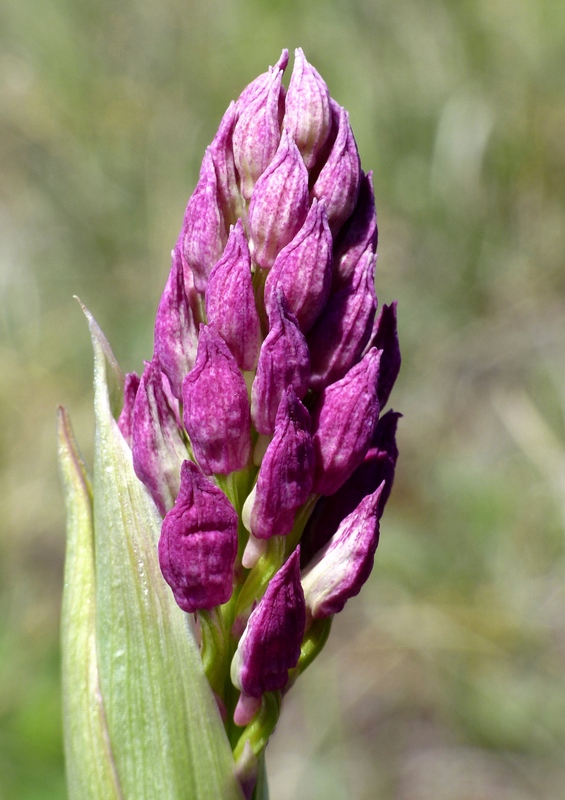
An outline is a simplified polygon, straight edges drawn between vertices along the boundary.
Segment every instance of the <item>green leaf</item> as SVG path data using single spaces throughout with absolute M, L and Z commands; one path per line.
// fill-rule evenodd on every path
M 121 796 L 114 768 L 100 690 L 95 641 L 95 596 L 91 481 L 77 447 L 66 409 L 58 408 L 58 436 L 59 462 L 66 503 L 67 517 L 67 538 L 62 616 L 62 667 L 64 735 L 68 793 L 70 800 L 120 800 Z
M 241 800 L 242 795 L 234 775 L 233 757 L 213 695 L 205 678 L 199 653 L 186 617 L 176 604 L 159 570 L 157 547 L 161 521 L 154 502 L 133 471 L 131 452 L 112 417 L 106 375 L 106 355 L 110 348 L 92 317 L 88 314 L 95 356 L 95 411 L 94 522 L 96 573 L 97 644 L 101 687 L 117 771 L 124 800 Z

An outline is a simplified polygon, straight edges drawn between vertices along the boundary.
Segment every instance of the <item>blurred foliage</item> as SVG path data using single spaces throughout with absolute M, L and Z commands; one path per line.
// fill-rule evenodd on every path
M 398 298 L 404 363 L 393 406 L 403 411 L 397 483 L 385 518 L 375 571 L 363 594 L 336 620 L 328 649 L 292 692 L 268 754 L 273 800 L 355 797 L 361 800 L 558 800 L 565 784 L 565 546 L 565 266 L 565 95 L 565 5 L 547 0 L 404 0 L 289 0 L 211 0 L 207 3 L 139 0 L 5 0 L 0 8 L 0 748 L 0 800 L 45 800 L 64 797 L 59 686 L 58 624 L 63 558 L 63 509 L 55 466 L 54 414 L 57 401 L 68 405 L 88 459 L 92 449 L 92 361 L 86 323 L 71 296 L 76 293 L 95 313 L 125 369 L 137 369 L 152 350 L 152 320 L 169 265 L 169 257 L 203 152 L 230 100 L 287 47 L 301 46 L 350 113 L 365 169 L 374 168 L 380 227 L 378 291 L 382 301 Z

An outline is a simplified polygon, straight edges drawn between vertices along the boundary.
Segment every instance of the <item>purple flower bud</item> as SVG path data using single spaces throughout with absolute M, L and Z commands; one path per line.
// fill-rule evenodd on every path
M 344 376 L 350 367 L 359 359 L 370 337 L 377 305 L 374 281 L 376 258 L 370 245 L 358 262 L 351 280 L 330 296 L 325 307 L 308 336 L 311 359 L 311 387 L 317 392 Z
M 259 697 L 265 692 L 278 690 L 284 687 L 288 680 L 288 671 L 296 666 L 305 629 L 305 601 L 300 581 L 299 562 L 299 549 L 298 547 L 271 580 L 263 597 L 250 616 L 232 663 L 231 673 L 232 681 L 246 696 Z
M 378 318 L 375 323 L 370 341 L 370 345 L 382 350 L 381 365 L 379 374 L 378 391 L 379 404 L 381 408 L 385 406 L 389 398 L 392 389 L 400 370 L 401 362 L 401 356 L 397 331 L 397 302 L 393 301 L 390 305 L 383 305 Z
M 283 130 L 278 150 L 270 164 L 256 182 L 250 201 L 248 223 L 251 236 L 250 250 L 253 259 L 261 268 L 270 268 L 281 249 L 290 242 L 303 224 L 307 214 L 309 205 L 308 188 L 308 174 L 302 158 L 292 138 Z
M 344 518 L 356 508 L 364 497 L 372 493 L 384 482 L 379 498 L 377 515 L 380 520 L 392 488 L 398 451 L 395 438 L 398 419 L 402 415 L 393 411 L 389 411 L 378 420 L 368 453 L 360 465 L 342 487 L 330 496 L 320 498 L 306 526 L 301 540 L 302 564 L 307 564 L 311 559 L 331 538 Z
M 296 48 L 295 53 L 295 61 L 286 98 L 284 125 L 295 141 L 304 159 L 305 165 L 309 170 L 314 164 L 317 156 L 329 135 L 332 122 L 328 87 L 315 68 L 307 61 L 301 48 Z
M 265 88 L 269 83 L 272 73 L 279 70 L 284 72 L 288 64 L 289 56 L 288 49 L 283 49 L 278 62 L 266 72 L 261 74 L 246 87 L 240 95 L 236 103 L 236 108 L 239 113 L 257 96 L 263 93 Z
M 242 213 L 242 205 L 234 159 L 232 138 L 234 129 L 238 116 L 235 103 L 232 102 L 223 117 L 218 130 L 209 148 L 210 154 L 215 168 L 219 205 L 224 217 L 227 226 L 235 223 Z
M 197 460 L 205 474 L 229 474 L 246 466 L 251 453 L 250 414 L 248 397 L 244 379 L 231 352 L 221 336 L 208 326 L 201 325 L 197 355 L 195 365 L 185 378 L 183 385 L 184 421 Z
M 361 463 L 368 450 L 378 418 L 379 410 L 377 395 L 377 384 L 381 352 L 373 348 L 359 363 L 352 367 L 344 378 L 325 389 L 318 399 L 313 414 L 314 445 L 316 456 L 316 471 L 314 483 L 314 492 L 329 496 L 339 489 Z
M 378 510 L 381 486 L 374 493 L 364 498 L 356 509 L 344 519 L 330 541 L 303 573 L 302 582 L 307 608 L 313 619 L 321 619 L 335 614 L 342 610 L 347 600 L 358 594 L 371 572 L 379 536 Z
M 246 104 L 238 103 L 239 117 L 233 133 L 233 150 L 235 163 L 241 179 L 241 193 L 246 200 L 250 199 L 256 182 L 273 158 L 280 142 L 280 130 L 284 101 L 284 90 L 282 86 L 282 70 L 277 69 L 270 71 L 268 79 Z
M 237 537 L 238 519 L 237 514 L 224 493 L 202 474 L 193 462 L 185 461 L 182 465 L 180 490 L 174 506 L 164 517 L 158 549 L 160 566 L 163 576 L 173 591 L 175 600 L 182 610 L 191 613 L 199 609 L 211 609 L 230 600 L 233 588 L 233 569 L 237 551 Z
M 182 264 L 173 251 L 172 267 L 157 311 L 154 334 L 154 351 L 162 370 L 168 377 L 173 394 L 178 400 L 182 399 L 182 381 L 194 364 L 198 340 L 197 330 L 193 314 L 185 293 Z
M 206 296 L 206 309 L 208 321 L 220 334 L 228 345 L 239 367 L 243 370 L 252 370 L 256 367 L 261 341 L 260 322 L 255 303 L 251 273 L 251 264 L 248 246 L 240 219 L 230 233 L 223 256 L 210 273 Z
M 123 407 L 117 423 L 122 434 L 127 443 L 131 446 L 132 439 L 133 411 L 135 399 L 140 383 L 140 379 L 136 372 L 131 373 L 127 373 L 125 377 L 124 392 L 124 398 Z
M 333 271 L 332 290 L 348 282 L 351 277 L 359 260 L 370 245 L 374 253 L 376 250 L 378 234 L 372 176 L 372 171 L 361 178 L 358 199 L 354 210 L 349 219 L 342 229 L 335 247 Z
M 283 290 L 290 309 L 297 317 L 301 330 L 305 333 L 310 329 L 327 301 L 331 285 L 332 255 L 332 240 L 324 204 L 314 200 L 303 225 L 291 242 L 279 253 L 267 277 L 265 285 L 265 305 L 268 311 L 276 288 L 280 286 Z
M 281 397 L 288 386 L 292 386 L 299 399 L 303 398 L 307 391 L 309 378 L 309 354 L 305 338 L 299 328 L 297 319 L 289 310 L 283 292 L 279 289 L 271 306 L 269 316 L 270 330 L 261 347 L 256 374 L 251 391 L 251 415 L 256 431 L 265 434 L 272 434 L 275 428 L 275 421 Z
M 208 276 L 214 265 L 220 259 L 227 237 L 224 220 L 219 206 L 217 178 L 211 153 L 208 147 L 201 167 L 199 181 L 188 203 L 185 213 L 182 232 L 182 254 L 187 264 L 193 272 L 196 289 L 200 292 L 205 292 Z
M 287 535 L 292 529 L 296 510 L 307 500 L 312 488 L 314 468 L 314 451 L 310 432 L 311 424 L 310 415 L 296 395 L 291 386 L 284 393 L 279 406 L 275 424 L 275 434 L 267 449 L 262 461 L 253 495 L 253 503 L 250 515 L 250 530 L 257 539 L 266 539 L 276 535 Z
M 132 443 L 133 466 L 137 475 L 149 490 L 162 516 L 172 507 L 179 488 L 181 463 L 187 456 L 187 451 L 178 428 L 176 417 L 167 400 L 163 387 L 161 370 L 157 359 L 146 363 L 136 396 L 133 410 Z
M 351 128 L 347 111 L 336 104 L 332 100 L 333 113 L 339 116 L 337 137 L 327 160 L 320 172 L 311 191 L 312 197 L 325 200 L 331 232 L 334 236 L 353 211 L 356 204 L 360 177 L 360 161 L 354 137 Z

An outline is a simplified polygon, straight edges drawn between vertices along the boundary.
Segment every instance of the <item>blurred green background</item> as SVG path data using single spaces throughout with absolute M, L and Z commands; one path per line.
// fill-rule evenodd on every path
M 56 403 L 68 405 L 87 459 L 92 451 L 91 355 L 87 327 L 72 294 L 78 294 L 99 320 L 125 370 L 137 369 L 152 350 L 152 322 L 187 199 L 193 188 L 203 152 L 229 102 L 286 47 L 300 46 L 326 79 L 333 96 L 349 109 L 365 169 L 374 169 L 380 228 L 377 292 L 382 302 L 398 298 L 404 363 L 392 406 L 403 412 L 397 483 L 384 519 L 375 570 L 364 591 L 337 620 L 326 652 L 293 690 L 268 753 L 272 800 L 493 800 L 563 799 L 565 791 L 565 169 L 565 4 L 549 0 L 309 0 L 209 0 L 206 4 L 176 0 L 3 0 L 0 17 L 0 800 L 48 800 L 65 797 L 60 712 L 58 629 L 64 541 L 63 505 L 56 470 L 54 424 Z

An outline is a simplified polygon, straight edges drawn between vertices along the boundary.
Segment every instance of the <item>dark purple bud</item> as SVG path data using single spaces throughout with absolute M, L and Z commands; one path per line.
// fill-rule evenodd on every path
M 330 296 L 325 307 L 308 336 L 311 360 L 311 389 L 319 391 L 344 376 L 353 364 L 357 362 L 369 340 L 373 326 L 377 303 L 375 288 L 375 265 L 376 257 L 369 246 L 359 261 L 351 280 Z
M 184 422 L 197 460 L 205 474 L 229 474 L 247 466 L 251 452 L 250 417 L 249 403 L 245 381 L 230 350 L 220 335 L 209 326 L 201 325 L 197 355 L 194 368 L 188 374 L 183 382 Z
M 248 104 L 252 102 L 255 97 L 263 93 L 265 88 L 269 83 L 273 72 L 281 71 L 284 72 L 288 64 L 289 56 L 288 49 L 283 49 L 280 57 L 277 63 L 266 72 L 261 74 L 246 87 L 240 95 L 236 103 L 236 110 L 240 113 Z
M 251 264 L 248 246 L 240 219 L 230 233 L 223 256 L 210 273 L 206 296 L 206 309 L 208 321 L 220 334 L 228 345 L 239 367 L 243 370 L 252 370 L 256 368 L 261 341 L 260 323 L 255 303 L 251 273 Z
M 122 409 L 117 424 L 126 442 L 131 446 L 132 439 L 133 411 L 135 400 L 139 385 L 140 379 L 136 372 L 131 373 L 127 373 L 125 377 L 124 392 L 124 400 Z
M 157 359 L 146 363 L 135 400 L 133 412 L 132 443 L 133 466 L 138 477 L 148 488 L 162 516 L 172 507 L 178 492 L 180 481 L 180 466 L 188 454 L 177 425 L 176 417 L 167 400 L 163 387 L 161 370 Z
M 192 311 L 186 296 L 182 264 L 173 251 L 172 267 L 157 312 L 154 333 L 154 351 L 163 371 L 168 377 L 173 394 L 178 400 L 182 399 L 182 381 L 194 364 L 198 340 L 197 329 Z
M 234 159 L 232 139 L 233 133 L 238 116 L 235 103 L 232 102 L 223 117 L 218 130 L 209 148 L 210 153 L 215 169 L 216 174 L 219 205 L 224 217 L 226 227 L 235 223 L 242 213 L 242 205 Z
M 306 340 L 299 327 L 297 319 L 289 310 L 283 292 L 279 289 L 270 310 L 269 317 L 270 330 L 261 347 L 256 374 L 251 391 L 251 415 L 255 428 L 259 433 L 270 434 L 274 431 L 277 412 L 281 398 L 287 387 L 292 386 L 299 399 L 303 398 L 307 391 L 310 373 L 309 366 L 309 354 Z
M 268 275 L 265 286 L 265 305 L 268 311 L 277 287 L 283 289 L 289 308 L 297 317 L 301 330 L 305 333 L 310 329 L 327 301 L 331 285 L 332 263 L 332 240 L 324 204 L 314 200 L 303 225 L 291 242 L 279 253 Z
M 278 150 L 270 164 L 256 182 L 250 202 L 248 220 L 251 239 L 250 247 L 253 260 L 262 268 L 270 268 L 281 249 L 291 241 L 304 222 L 309 208 L 308 185 L 308 174 L 302 158 L 292 138 L 283 130 Z
M 256 485 L 249 499 L 250 503 L 249 529 L 257 539 L 266 539 L 276 535 L 287 535 L 292 529 L 296 510 L 307 500 L 312 489 L 314 470 L 314 451 L 310 432 L 311 424 L 310 415 L 293 390 L 290 386 L 284 393 L 279 406 L 275 424 L 275 434 L 267 449 L 262 461 Z
M 277 150 L 280 140 L 280 129 L 284 100 L 284 90 L 282 86 L 282 71 L 277 69 L 269 72 L 268 79 L 246 104 L 238 103 L 239 116 L 233 134 L 233 149 L 235 164 L 241 178 L 241 193 L 246 200 L 250 200 L 256 181 L 271 161 Z
M 205 291 L 209 273 L 222 254 L 227 237 L 224 220 L 219 205 L 217 179 L 210 148 L 208 148 L 203 160 L 198 183 L 188 203 L 185 213 L 182 232 L 182 256 L 193 273 L 196 288 L 200 293 Z
M 320 498 L 306 526 L 301 540 L 302 564 L 307 564 L 311 559 L 331 538 L 344 518 L 356 508 L 364 497 L 372 493 L 384 482 L 379 498 L 377 515 L 380 520 L 392 487 L 398 453 L 395 437 L 398 419 L 402 416 L 398 412 L 388 411 L 378 421 L 368 452 L 360 465 L 342 487 L 330 496 Z
M 358 198 L 354 211 L 342 229 L 335 247 L 333 270 L 332 289 L 336 289 L 349 281 L 359 260 L 370 245 L 374 253 L 376 251 L 378 235 L 377 222 L 372 177 L 372 171 L 361 178 Z
M 333 615 L 342 610 L 347 600 L 358 594 L 369 576 L 373 566 L 375 552 L 379 537 L 378 507 L 381 486 L 374 493 L 364 498 L 356 509 L 343 520 L 334 536 L 303 573 L 302 582 L 307 608 L 313 619 L 320 619 Z
M 337 491 L 353 473 L 363 460 L 370 445 L 379 414 L 377 387 L 379 364 L 381 353 L 373 348 L 359 363 L 352 367 L 344 378 L 325 389 L 318 399 L 313 414 L 314 445 L 316 457 L 314 492 L 324 495 L 330 495 Z
M 312 197 L 325 200 L 330 227 L 332 234 L 336 235 L 340 228 L 350 215 L 355 207 L 358 193 L 360 177 L 360 162 L 356 144 L 349 122 L 348 112 L 332 101 L 333 113 L 339 116 L 337 137 L 327 160 L 320 172 L 311 191 Z
M 285 104 L 284 125 L 296 143 L 303 157 L 306 166 L 309 170 L 313 165 L 330 132 L 332 122 L 328 87 L 315 68 L 307 61 L 301 48 L 295 49 L 295 60 Z
M 397 331 L 397 302 L 393 301 L 390 305 L 383 305 L 378 318 L 375 323 L 369 346 L 373 346 L 383 351 L 381 359 L 381 365 L 379 374 L 378 393 L 380 408 L 385 406 L 400 370 L 401 362 L 401 356 Z
M 237 514 L 224 493 L 203 475 L 193 462 L 185 461 L 182 465 L 180 490 L 174 506 L 164 517 L 158 549 L 160 566 L 164 578 L 171 588 L 176 602 L 183 611 L 190 613 L 200 609 L 210 610 L 228 601 L 232 595 L 233 585 L 233 569 L 237 551 L 237 539 L 238 519 Z
M 265 692 L 282 689 L 288 681 L 288 671 L 296 666 L 300 655 L 300 650 L 305 628 L 305 601 L 300 581 L 299 562 L 299 549 L 298 547 L 271 580 L 263 597 L 251 614 L 231 666 L 231 680 L 246 696 L 259 697 Z

